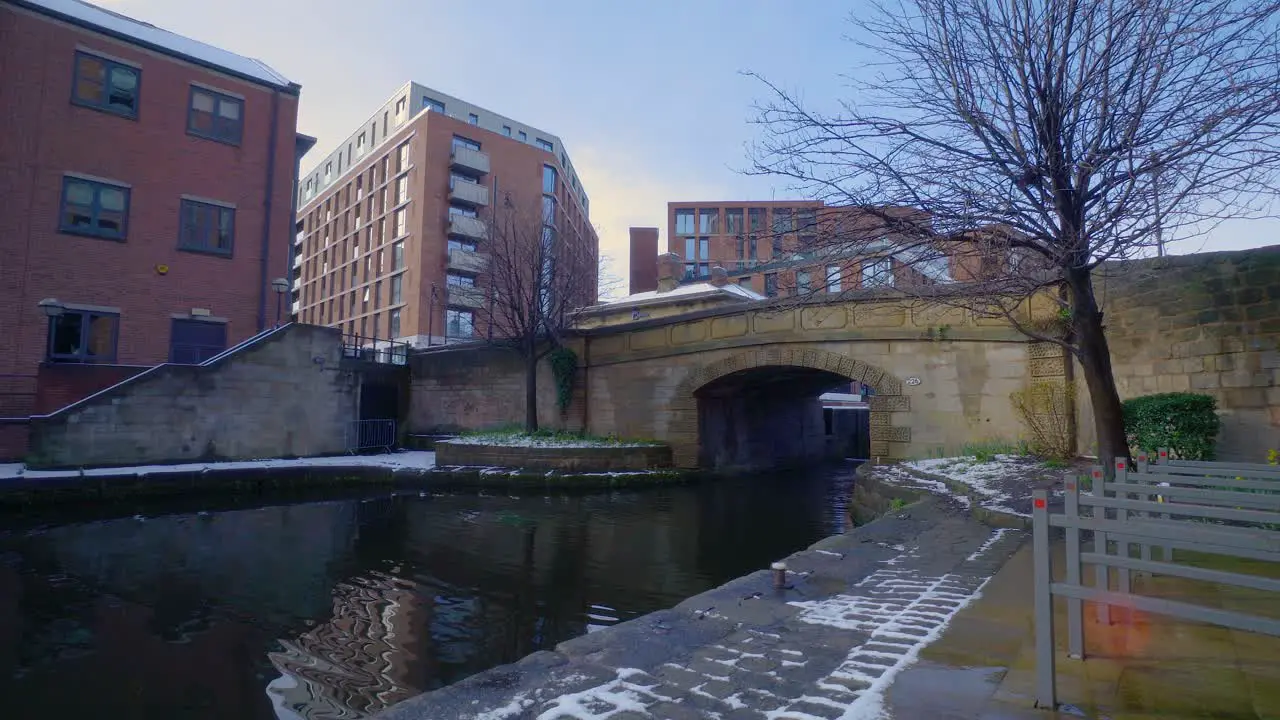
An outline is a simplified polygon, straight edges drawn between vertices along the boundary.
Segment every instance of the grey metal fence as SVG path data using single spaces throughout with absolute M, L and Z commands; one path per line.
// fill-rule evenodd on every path
M 1205 461 L 1197 461 L 1173 459 L 1168 449 L 1159 449 L 1154 457 L 1149 457 L 1144 453 L 1139 453 L 1135 462 L 1141 472 L 1150 467 L 1158 468 L 1157 472 L 1169 474 L 1196 475 L 1213 475 L 1227 477 L 1239 477 L 1274 480 L 1280 480 L 1280 466 L 1260 463 Z
M 1100 622 L 1109 622 L 1110 606 L 1124 607 L 1232 628 L 1280 636 L 1280 620 L 1132 593 L 1128 573 L 1135 571 L 1280 593 L 1280 580 L 1180 564 L 1171 551 L 1175 549 L 1269 561 L 1280 562 L 1280 533 L 1269 528 L 1280 527 L 1280 494 L 1250 492 L 1248 488 L 1204 486 L 1202 480 L 1222 484 L 1222 479 L 1131 473 L 1121 464 L 1115 482 L 1107 481 L 1100 467 L 1091 471 L 1091 493 L 1081 493 L 1081 480 L 1073 477 L 1065 481 L 1064 513 L 1049 514 L 1047 488 L 1033 492 L 1033 531 L 1036 668 L 1036 700 L 1038 707 L 1056 708 L 1053 595 L 1067 598 L 1068 655 L 1084 660 L 1083 600 L 1097 603 Z M 1054 582 L 1049 528 L 1064 528 L 1066 556 L 1063 582 Z M 1081 580 L 1085 563 L 1096 569 L 1095 586 L 1086 586 Z M 1081 535 L 1085 531 L 1093 532 L 1093 552 L 1082 552 Z M 1111 591 L 1109 577 L 1111 568 L 1117 571 L 1119 589 Z M 1152 546 L 1165 549 L 1159 561 L 1151 559 Z M 1136 558 L 1130 548 L 1136 544 L 1143 548 Z
M 396 421 L 392 419 L 355 420 L 349 424 L 347 435 L 347 448 L 348 452 L 377 449 L 389 451 L 397 445 Z

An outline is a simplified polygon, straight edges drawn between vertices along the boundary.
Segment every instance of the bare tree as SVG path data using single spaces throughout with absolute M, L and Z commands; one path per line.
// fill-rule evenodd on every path
M 487 216 L 489 231 L 487 245 L 490 256 L 485 281 L 487 285 L 486 306 L 482 312 L 487 334 L 494 343 L 508 346 L 517 351 L 523 359 L 526 373 L 526 432 L 538 430 L 537 369 L 540 360 L 561 345 L 564 332 L 571 324 L 576 310 L 595 302 L 599 264 L 597 243 L 585 224 L 577 226 L 567 220 L 550 195 L 527 199 L 508 192 L 497 197 Z
M 613 299 L 623 292 L 624 282 L 622 277 L 613 272 L 612 268 L 613 258 L 608 255 L 601 255 L 599 259 L 599 266 L 597 280 L 597 300 L 604 300 Z
M 1092 403 L 1100 456 L 1108 467 L 1128 450 L 1101 309 L 1093 290 L 1093 274 L 1102 262 L 1150 255 L 1157 242 L 1206 234 L 1222 218 L 1260 216 L 1276 192 L 1280 79 L 1276 1 L 1209 0 L 904 0 L 854 14 L 860 45 L 881 61 L 872 78 L 853 81 L 854 94 L 833 113 L 811 110 L 792 93 L 762 78 L 772 96 L 758 107 L 763 137 L 752 153 L 750 172 L 778 176 L 829 204 L 855 207 L 884 224 L 876 232 L 818 232 L 817 253 L 857 260 L 865 278 L 907 298 L 927 297 L 1009 317 L 1029 337 L 1060 344 L 1079 361 Z M 1060 302 L 1060 330 L 1027 323 L 1021 309 L 1031 295 L 1046 292 Z M 961 283 L 895 282 L 905 268 L 936 269 L 943 266 Z

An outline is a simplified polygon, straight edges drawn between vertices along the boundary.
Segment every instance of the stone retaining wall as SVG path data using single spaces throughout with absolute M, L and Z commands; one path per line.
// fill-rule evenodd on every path
M 453 442 L 441 442 L 436 445 L 436 466 L 480 466 L 579 472 L 629 471 L 670 467 L 672 463 L 671 449 L 664 445 L 624 447 L 584 447 L 580 448 L 518 447 L 465 444 Z

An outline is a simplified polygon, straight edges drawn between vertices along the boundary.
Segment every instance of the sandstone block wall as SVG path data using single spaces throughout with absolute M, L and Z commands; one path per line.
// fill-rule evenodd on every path
M 341 337 L 337 329 L 306 325 L 292 325 L 209 366 L 162 365 L 91 398 L 49 416 L 33 418 L 28 466 L 39 468 L 126 465 L 217 460 L 237 460 L 339 453 L 345 451 L 348 424 L 358 417 L 359 375 L 341 368 Z
M 1268 448 L 1280 447 L 1280 246 L 1252 250 L 1177 256 L 1102 267 L 1094 284 L 1103 309 L 1117 385 L 1122 399 L 1160 392 L 1185 391 L 1208 393 L 1217 398 L 1223 423 L 1218 450 L 1220 459 L 1260 462 Z M 1092 410 L 1081 378 L 1079 423 L 1082 451 L 1089 452 L 1096 447 Z

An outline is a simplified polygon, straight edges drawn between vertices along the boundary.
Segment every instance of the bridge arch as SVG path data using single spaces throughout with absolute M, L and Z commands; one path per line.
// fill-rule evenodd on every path
M 906 420 L 901 414 L 910 411 L 909 396 L 903 394 L 901 381 L 891 373 L 847 355 L 819 348 L 799 346 L 761 346 L 736 353 L 691 369 L 678 385 L 670 406 L 671 416 L 666 440 L 671 445 L 676 466 L 689 468 L 706 465 L 703 444 L 707 412 L 699 407 L 718 387 L 735 378 L 766 378 L 771 374 L 806 369 L 811 383 L 821 383 L 824 377 L 860 382 L 874 389 L 876 394 L 871 398 L 871 456 L 888 457 L 891 453 L 890 442 L 910 442 L 909 425 L 898 425 L 896 420 Z

